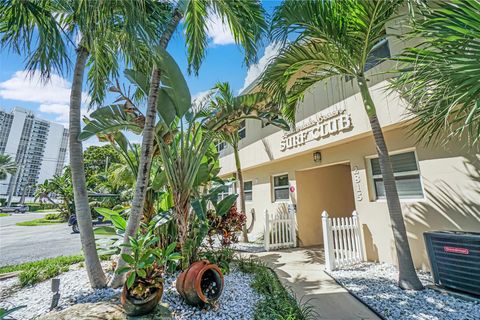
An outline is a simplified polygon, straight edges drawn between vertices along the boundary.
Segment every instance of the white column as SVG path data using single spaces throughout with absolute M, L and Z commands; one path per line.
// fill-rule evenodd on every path
M 335 266 L 333 248 L 333 240 L 332 233 L 331 222 L 326 211 L 323 211 L 322 216 L 322 223 L 323 231 L 324 245 L 325 267 L 326 271 L 330 271 L 334 270 Z

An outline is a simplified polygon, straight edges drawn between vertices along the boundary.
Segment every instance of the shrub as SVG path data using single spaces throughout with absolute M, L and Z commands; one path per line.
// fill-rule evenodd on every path
M 55 213 L 49 213 L 51 214 L 47 214 L 44 218 L 46 220 L 57 220 L 61 219 L 60 215 Z
M 207 240 L 211 246 L 213 246 L 214 240 L 214 236 L 218 237 L 223 248 L 224 247 L 228 247 L 233 244 L 238 242 L 238 238 L 237 234 L 241 231 L 246 222 L 246 215 L 238 211 L 235 205 L 230 208 L 230 209 L 225 215 L 221 216 L 216 215 L 215 210 L 209 210 L 207 213 L 207 217 L 210 223 Z
M 304 302 L 301 300 L 297 304 L 297 300 L 293 294 L 288 292 L 283 286 L 274 272 L 270 269 L 255 259 L 238 260 L 238 267 L 242 272 L 255 274 L 251 285 L 253 289 L 264 296 L 257 304 L 254 319 L 263 320 L 276 320 L 280 319 L 287 320 L 300 320 L 315 319 L 316 314 L 310 305 L 308 305 L 308 301 Z
M 70 265 L 84 260 L 83 256 L 62 256 L 55 258 L 50 258 L 34 262 L 25 263 L 18 265 L 2 267 L 0 269 L 0 274 L 9 272 L 20 271 L 19 275 L 19 279 L 21 286 L 25 286 L 34 284 L 56 276 L 61 273 L 67 271 Z

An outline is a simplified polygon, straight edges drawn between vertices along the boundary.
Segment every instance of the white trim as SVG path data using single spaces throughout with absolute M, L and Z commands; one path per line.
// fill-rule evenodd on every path
M 419 176 L 420 184 L 423 197 L 413 198 L 399 198 L 400 202 L 406 203 L 415 202 L 422 202 L 426 201 L 425 190 L 424 186 L 423 179 L 420 169 L 420 164 L 418 159 L 417 152 L 415 147 L 411 147 L 407 148 L 391 151 L 389 151 L 389 156 L 411 152 L 413 151 L 417 167 L 417 171 L 411 171 L 398 173 L 394 173 L 394 177 L 417 175 Z M 375 186 L 374 179 L 382 179 L 382 175 L 373 175 L 372 167 L 370 159 L 378 158 L 378 154 L 374 155 L 369 155 L 365 156 L 366 162 L 368 190 L 369 192 L 369 198 L 370 202 L 386 202 L 386 198 L 379 199 L 376 194 L 376 190 Z

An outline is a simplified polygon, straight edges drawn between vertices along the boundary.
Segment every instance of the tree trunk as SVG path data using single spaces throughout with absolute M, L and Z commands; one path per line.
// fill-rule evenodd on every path
M 106 286 L 106 277 L 104 273 L 97 253 L 90 210 L 87 193 L 83 159 L 83 151 L 82 142 L 78 139 L 81 129 L 81 106 L 83 79 L 88 53 L 85 48 L 80 46 L 77 50 L 77 54 L 70 98 L 69 133 L 69 142 L 70 162 L 76 214 L 79 228 L 81 241 L 85 259 L 85 264 L 90 282 L 93 288 L 101 288 Z
M 135 236 L 141 221 L 146 194 L 149 181 L 153 150 L 153 144 L 155 135 L 156 119 L 157 111 L 156 107 L 161 75 L 160 69 L 155 65 L 151 73 L 150 84 L 150 89 L 147 102 L 147 108 L 145 118 L 139 166 L 136 182 L 135 194 L 132 203 L 130 215 L 128 221 L 123 243 L 128 245 L 129 237 Z M 175 10 L 167 28 L 162 35 L 159 43 L 161 47 L 166 48 L 183 15 L 177 10 Z M 110 283 L 111 287 L 119 287 L 123 285 L 125 274 L 118 275 L 116 272 Z M 126 265 L 125 261 L 120 256 L 117 266 L 117 271 Z M 121 254 L 128 254 L 130 248 L 123 246 L 121 250 Z
M 237 180 L 239 184 L 240 211 L 242 212 L 242 213 L 246 215 L 245 193 L 244 190 L 244 183 L 239 152 L 238 147 L 238 143 L 233 143 L 232 145 L 234 152 L 235 161 L 236 167 Z M 242 234 L 244 243 L 245 242 L 249 242 L 248 237 L 248 232 L 247 230 L 246 221 L 242 228 Z
M 387 204 L 389 212 L 396 250 L 398 262 L 399 276 L 399 285 L 402 289 L 417 290 L 424 289 L 420 281 L 415 270 L 412 258 L 400 202 L 390 159 L 382 130 L 377 117 L 374 103 L 371 97 L 366 79 L 362 76 L 357 78 L 363 102 L 369 118 L 374 137 L 385 189 Z

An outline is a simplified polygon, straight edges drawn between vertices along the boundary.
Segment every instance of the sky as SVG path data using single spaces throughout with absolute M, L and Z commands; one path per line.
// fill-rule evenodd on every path
M 177 62 L 185 76 L 191 92 L 192 98 L 200 97 L 204 94 L 218 82 L 229 82 L 234 92 L 238 93 L 260 75 L 268 61 L 277 51 L 279 47 L 268 43 L 267 39 L 263 40 L 258 53 L 258 62 L 248 68 L 244 63 L 243 51 L 234 42 L 233 37 L 227 25 L 222 24 L 221 20 L 215 16 L 210 19 L 208 32 L 209 42 L 206 57 L 197 76 L 187 74 L 187 57 L 182 25 L 180 25 L 169 44 L 167 49 Z M 42 84 L 37 74 L 28 74 L 25 70 L 25 57 L 14 54 L 2 48 L 0 54 L 0 108 L 10 110 L 16 106 L 31 110 L 40 118 L 63 124 L 68 128 L 68 119 L 71 78 L 72 74 L 54 74 L 48 84 Z M 266 11 L 270 14 L 278 1 L 262 1 Z M 89 111 L 85 102 L 81 112 L 88 115 Z M 86 90 L 83 94 L 83 101 L 88 102 L 89 96 Z M 96 144 L 95 141 L 88 141 L 87 144 Z M 84 85 L 84 91 L 88 87 Z

